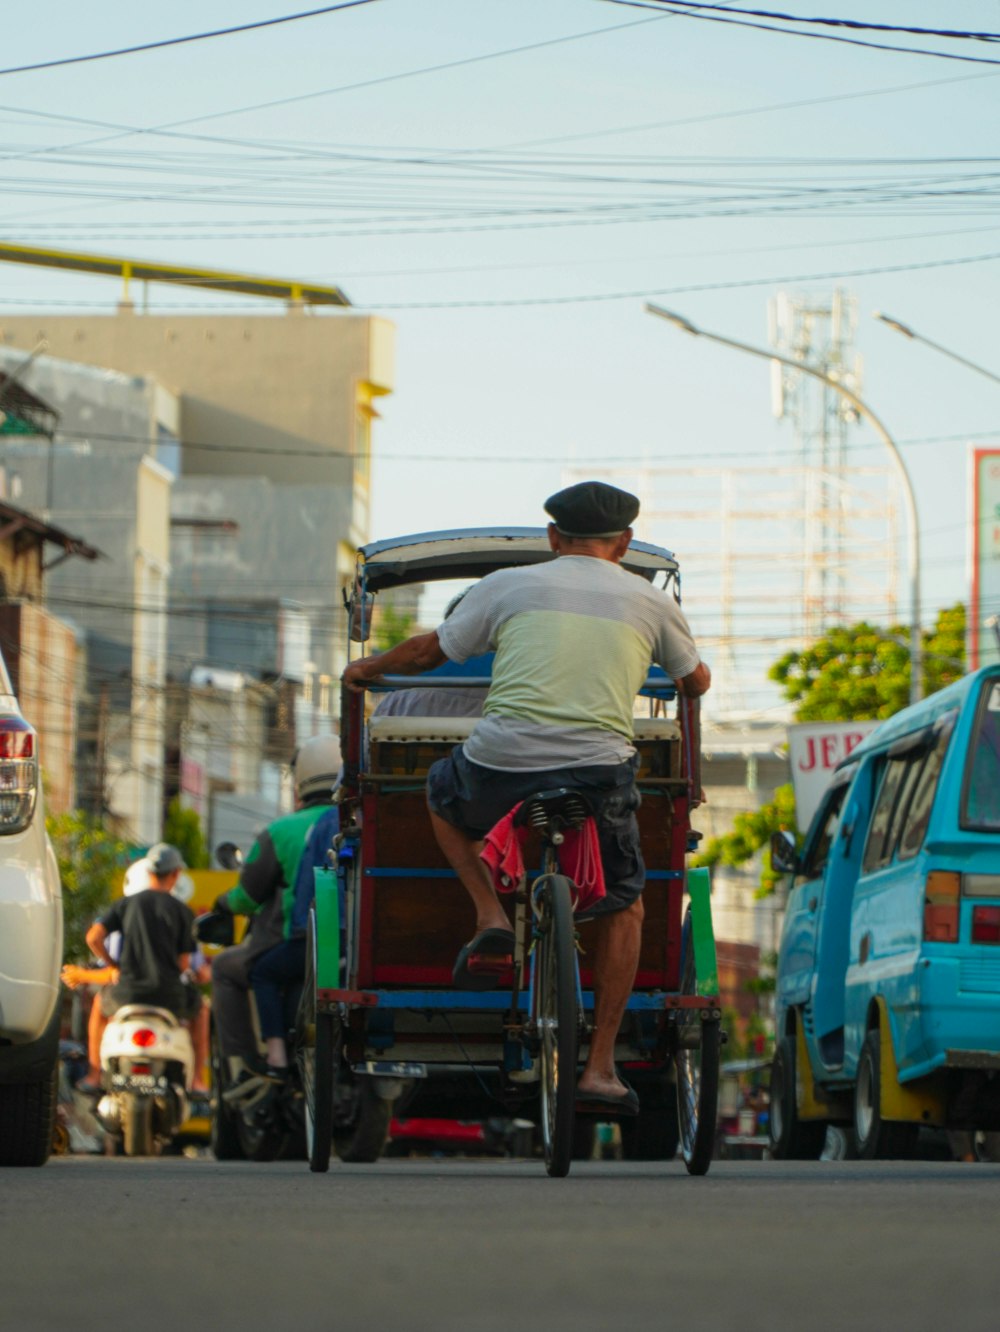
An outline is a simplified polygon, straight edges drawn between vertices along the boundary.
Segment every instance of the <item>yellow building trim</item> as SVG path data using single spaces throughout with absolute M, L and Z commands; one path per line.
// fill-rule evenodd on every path
M 340 288 L 291 280 L 262 277 L 229 271 L 141 261 L 113 256 L 104 256 L 0 242 L 0 261 L 118 277 L 122 277 L 127 301 L 129 280 L 133 279 L 208 289 L 217 292 L 235 293 L 307 305 L 350 306 L 351 302 Z

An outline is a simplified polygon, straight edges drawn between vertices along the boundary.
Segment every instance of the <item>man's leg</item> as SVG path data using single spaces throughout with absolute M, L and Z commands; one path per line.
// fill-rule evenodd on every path
M 195 1062 L 192 1086 L 192 1090 L 202 1092 L 209 1091 L 205 1078 L 205 1071 L 209 1058 L 209 1008 L 202 999 L 196 1013 L 187 1024 L 191 1033 Z
M 101 1076 L 100 1049 L 101 1040 L 108 1021 L 102 1011 L 102 991 L 98 990 L 93 996 L 88 1021 L 88 1067 L 87 1082 L 95 1086 L 99 1084 Z
M 226 950 L 215 958 L 212 965 L 213 986 L 212 991 L 212 1010 L 222 1053 L 230 1062 L 230 1070 L 236 1066 L 233 1061 L 240 1060 L 249 1065 L 255 1063 L 258 1054 L 251 1021 L 248 996 L 249 983 L 248 972 L 253 959 L 248 955 L 248 950 L 241 945 Z
M 483 842 L 469 838 L 430 809 L 431 824 L 438 844 L 472 899 L 476 912 L 476 935 L 490 928 L 511 929 L 511 923 L 499 901 L 489 871 L 480 858 Z
M 267 1065 L 274 1070 L 288 1067 L 288 1054 L 285 1039 L 286 1022 L 285 1007 L 285 995 L 289 988 L 303 980 L 305 973 L 305 958 L 306 942 L 304 937 L 285 941 L 256 958 L 250 970 L 250 979 L 256 1001 L 261 1034 L 265 1042 Z
M 641 897 L 624 910 L 597 917 L 595 921 L 596 937 L 593 966 L 593 980 L 595 995 L 595 1019 L 587 1061 L 579 1081 L 580 1090 L 619 1096 L 625 1095 L 625 1088 L 617 1076 L 614 1059 L 615 1043 L 631 992 L 638 965 L 643 917 L 643 906 Z

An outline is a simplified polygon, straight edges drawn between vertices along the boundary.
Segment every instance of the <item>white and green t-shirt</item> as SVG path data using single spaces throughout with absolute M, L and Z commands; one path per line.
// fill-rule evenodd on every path
M 561 556 L 543 564 L 499 571 L 480 580 L 437 631 L 441 647 L 448 659 L 459 663 L 492 649 L 496 654 L 484 715 L 463 747 L 469 759 L 483 766 L 514 771 L 619 763 L 632 757 L 634 699 L 654 662 L 675 679 L 691 674 L 701 661 L 684 616 L 673 597 L 612 562 L 588 556 Z

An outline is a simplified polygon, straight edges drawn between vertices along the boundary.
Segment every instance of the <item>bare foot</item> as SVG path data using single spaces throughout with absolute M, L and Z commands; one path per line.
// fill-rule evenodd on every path
M 487 930 L 496 929 L 512 932 L 512 926 L 506 915 L 501 912 L 482 917 L 477 917 L 474 938 Z
M 608 1075 L 600 1075 L 589 1071 L 585 1069 L 579 1080 L 578 1087 L 581 1091 L 597 1095 L 604 1095 L 613 1098 L 620 1098 L 627 1094 L 627 1090 L 616 1074 Z

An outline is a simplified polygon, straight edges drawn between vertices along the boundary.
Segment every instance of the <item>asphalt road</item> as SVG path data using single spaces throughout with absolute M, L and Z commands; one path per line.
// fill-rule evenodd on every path
M 120 1328 L 181 1332 L 185 1329 L 372 1330 L 391 1332 L 577 1332 L 655 1328 L 739 1330 L 896 1329 L 959 1332 L 1000 1328 L 1000 1166 L 937 1163 L 715 1163 L 707 1179 L 688 1178 L 681 1164 L 577 1163 L 567 1180 L 548 1180 L 540 1163 L 488 1160 L 390 1160 L 311 1176 L 303 1164 L 255 1165 L 172 1158 L 148 1161 L 67 1156 L 36 1170 L 0 1170 L 0 1326 L 11 1329 Z

